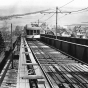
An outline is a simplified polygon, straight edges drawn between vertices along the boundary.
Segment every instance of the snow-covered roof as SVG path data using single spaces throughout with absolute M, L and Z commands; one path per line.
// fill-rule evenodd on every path
M 41 30 L 41 27 L 37 27 L 33 26 L 33 28 L 31 25 L 27 25 L 26 28 L 28 30 Z
M 66 37 L 70 37 L 72 35 L 70 35 L 65 32 L 64 33 L 63 31 L 62 36 Z

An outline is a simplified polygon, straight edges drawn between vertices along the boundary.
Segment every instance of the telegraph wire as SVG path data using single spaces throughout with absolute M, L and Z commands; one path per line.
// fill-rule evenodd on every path
M 82 11 L 82 8 L 81 11 L 76 12 L 78 11 L 74 12 L 72 12 L 69 14 L 67 15 L 79 14 L 87 12 L 87 10 L 86 9 Z M 87 8 L 88 8 L 88 7 L 87 6 Z
M 81 11 L 83 11 L 88 9 L 88 7 L 76 11 L 66 12 L 70 14 L 65 14 L 65 15 L 57 19 L 60 19 L 66 16 L 75 13 L 76 12 L 76 14 Z M 45 20 L 45 21 L 49 20 L 56 12 L 53 12 L 54 14 L 50 16 L 49 18 Z M 59 9 L 60 12 L 59 13 L 63 13 L 63 12 Z M 50 12 L 47 12 L 47 13 L 50 13 Z M 44 13 L 46 13 L 45 11 Z M 65 12 L 64 13 L 65 13 Z
M 75 11 L 71 11 L 71 14 L 73 12 L 77 12 L 81 11 L 88 10 L 88 7 Z
M 88 11 L 82 11 L 80 12 L 75 12 L 74 14 L 74 12 L 70 14 L 67 15 L 79 14 L 87 12 Z
M 34 14 L 41 13 L 56 13 L 54 12 L 45 12 L 50 10 L 52 9 L 47 9 L 45 10 L 37 11 L 28 13 L 20 14 L 11 15 L 7 16 L 2 16 L 1 15 L 0 20 L 6 19 L 4 20 L 11 18 L 17 17 L 18 16 L 22 16 Z M 68 12 L 64 11 L 63 12 L 61 11 L 57 13 L 71 13 L 71 14 L 76 12 L 76 13 L 81 11 L 88 10 L 88 7 L 75 11 L 66 11 Z
M 63 18 L 69 14 L 66 14 L 62 16 L 57 19 L 59 20 Z M 54 21 L 56 21 L 55 19 Z
M 72 13 L 79 12 L 83 11 L 88 10 L 88 7 L 74 11 L 62 11 L 60 10 L 61 11 L 57 13 Z M 48 12 L 45 11 L 41 13 L 55 13 L 55 11 L 53 12 Z
M 68 15 L 66 13 L 65 15 L 57 19 L 60 19 Z
M 70 12 L 70 14 L 79 12 L 88 10 L 88 7 L 74 11 L 67 11 L 69 14 Z M 61 13 L 63 13 L 62 11 Z M 60 13 L 60 12 L 59 11 L 59 13 Z
M 72 0 L 62 6 L 57 9 L 59 9 L 64 7 L 74 1 L 75 0 Z
M 40 19 L 39 17 L 39 20 L 43 18 L 45 16 L 50 14 L 49 12 L 48 14 L 44 14 Z M 51 8 L 51 10 L 52 10 L 52 9 Z M 54 11 L 55 11 L 55 10 L 54 9 Z
M 28 13 L 21 14 L 17 14 L 5 16 L 0 16 L 0 20 L 7 20 L 11 18 L 11 19 L 19 16 L 19 17 L 22 16 L 34 14 L 41 13 L 45 11 L 49 11 L 50 9 L 49 7 L 49 9 L 37 11 Z
M 46 14 L 45 14 L 40 18 L 39 19 L 39 20 L 43 18 Z
M 49 13 L 44 14 L 46 13 L 44 13 L 40 13 L 44 15 L 42 16 L 36 21 L 40 20 L 45 17 L 45 16 L 51 14 Z M 52 10 L 54 9 L 49 9 Z
M 42 16 L 37 20 L 35 22 L 42 19 L 46 14 L 45 14 Z
M 75 0 L 71 0 L 71 1 L 60 7 L 59 8 L 59 9 L 64 7 L 74 1 Z
M 53 14 L 49 17 L 49 18 L 44 21 L 46 21 L 53 17 L 55 13 Z
M 81 11 L 85 11 L 85 10 L 88 10 L 88 7 L 75 11 L 66 12 L 66 13 L 69 13 L 69 14 L 66 14 L 63 16 L 57 19 L 60 19 L 66 16 L 67 15 L 71 14 L 72 15 L 72 14 L 76 14 L 79 13 L 79 12 L 82 13 Z M 52 12 L 53 13 L 55 13 L 50 16 L 48 19 L 45 20 L 46 21 L 49 20 L 50 18 L 53 17 L 53 16 L 56 12 Z M 58 9 L 60 12 L 57 12 L 57 13 L 63 13 L 60 9 Z M 50 12 L 46 12 L 45 11 L 41 13 L 49 13 L 50 14 Z M 40 18 L 41 20 L 45 15 Z M 67 5 L 67 4 L 66 4 Z M 65 12 L 64 12 L 65 13 Z

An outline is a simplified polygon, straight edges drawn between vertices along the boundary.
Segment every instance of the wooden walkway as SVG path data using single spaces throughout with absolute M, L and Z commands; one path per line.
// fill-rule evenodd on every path
M 20 53 L 19 62 L 18 73 L 17 80 L 17 84 L 16 88 L 30 88 L 29 84 L 29 80 L 27 79 L 22 79 L 22 76 L 27 75 L 28 75 L 28 72 L 26 67 L 22 65 L 22 64 L 26 63 L 25 54 L 23 54 L 24 50 L 23 46 L 24 48 L 23 39 L 21 39 Z

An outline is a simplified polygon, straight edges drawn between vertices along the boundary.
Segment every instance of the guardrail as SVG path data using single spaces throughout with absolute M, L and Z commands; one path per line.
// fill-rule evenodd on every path
M 57 49 L 58 49 L 76 58 L 84 62 L 88 63 L 88 46 L 86 45 L 79 44 L 66 41 L 53 38 L 43 36 L 42 34 L 40 40 L 56 48 Z
M 88 45 L 88 39 L 75 38 L 71 37 L 67 37 L 57 36 L 57 40 L 58 39 L 70 42 L 81 44 L 86 45 Z M 40 34 L 42 35 L 40 36 L 43 36 L 53 38 L 54 38 L 55 40 L 56 36 L 52 35 Z

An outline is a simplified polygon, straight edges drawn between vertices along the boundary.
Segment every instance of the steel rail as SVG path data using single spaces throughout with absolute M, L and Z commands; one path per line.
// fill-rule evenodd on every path
M 59 75 L 61 75 L 65 79 L 67 80 L 67 82 L 72 85 L 73 82 L 71 83 L 72 80 L 68 79 L 69 77 L 66 76 L 66 74 L 64 73 L 64 70 L 63 72 L 65 75 L 63 76 L 61 72 L 58 72 Z M 48 52 L 44 52 L 45 54 L 48 55 L 50 59 L 53 59 L 49 56 Z M 49 64 L 51 64 L 55 68 L 55 66 L 52 63 L 49 62 Z M 55 63 L 58 64 L 58 63 L 56 63 L 56 61 L 55 60 L 53 60 Z M 39 47 L 39 49 L 41 49 L 40 46 L 37 45 Z M 54 74 L 55 76 L 57 76 Z M 68 84 L 67 85 L 69 86 Z M 63 83 L 62 84 L 63 85 Z M 36 45 L 36 44 L 35 44 Z M 42 50 L 43 51 L 43 50 Z M 47 59 L 47 58 L 46 58 Z M 63 67 L 62 67 L 63 68 Z M 62 70 L 62 69 L 61 69 Z M 67 72 L 67 71 L 66 71 Z M 58 80 L 59 81 L 59 80 Z
M 52 61 L 56 62 L 55 60 Z M 40 47 L 40 46 L 39 45 L 39 47 Z M 47 53 L 46 54 L 47 56 Z M 52 59 L 52 58 L 51 57 L 51 59 Z M 58 64 L 59 63 L 57 63 L 57 64 Z M 68 72 L 68 71 L 67 70 L 67 72 Z M 84 87 L 84 86 L 83 85 L 83 87 Z
M 35 57 L 35 59 L 40 67 L 46 79 L 49 84 L 49 85 L 51 88 L 55 88 L 50 79 L 43 68 L 36 56 L 33 51 L 31 47 L 29 46 L 32 52 L 34 57 Z
M 81 84 L 86 80 L 81 78 L 83 77 L 78 76 L 74 76 L 76 80 L 77 79 L 79 82 L 79 85 L 81 81 Z M 59 65 L 48 53 L 49 52 L 45 52 L 45 51 L 43 52 L 47 55 L 49 55 L 49 56 L 55 63 Z M 39 49 L 41 49 L 41 48 L 39 45 L 36 46 L 40 47 Z M 85 88 L 87 86 L 88 88 L 87 84 L 86 86 L 84 85 L 83 88 L 85 86 Z M 69 73 L 66 69 L 65 70 Z M 72 73 L 71 75 L 73 75 Z M 43 51 L 43 50 L 42 49 L 42 51 Z M 54 67 L 55 69 L 55 66 Z M 63 68 L 63 67 L 62 66 L 62 68 Z M 72 69 L 71 68 L 71 70 L 72 70 Z M 73 70 L 74 72 L 74 69 Z M 60 73 L 60 72 L 59 71 L 59 73 Z M 64 73 L 64 72 L 63 71 L 63 73 Z M 66 76 L 65 75 L 65 77 L 66 77 Z M 69 78 L 69 77 L 68 76 L 68 78 Z M 78 79 L 79 79 L 80 80 L 78 80 Z M 84 81 L 83 82 L 83 80 L 84 80 Z
M 83 64 L 88 65 L 88 64 L 72 56 L 56 48 L 45 43 L 41 41 L 43 43 L 47 45 L 48 46 L 49 46 L 54 49 L 70 57 Z M 87 48 L 88 46 L 80 44 L 70 42 L 62 40 L 51 38 L 43 36 L 40 37 L 43 37 L 56 40 L 59 41 L 65 42 L 68 43 L 73 44 L 76 45 L 74 44 Z
M 63 83 L 61 82 L 61 80 L 58 79 L 58 81 L 60 81 L 61 84 L 59 85 L 59 88 L 60 86 L 63 86 L 64 88 L 67 88 L 65 86 L 68 86 L 70 88 L 69 85 L 67 84 L 65 82 Z M 50 62 L 49 63 L 50 65 L 53 66 L 53 64 L 51 64 Z M 54 73 L 54 77 L 57 77 L 58 78 Z M 44 57 L 48 61 L 46 57 Z M 64 83 L 67 85 L 64 85 Z M 59 76 L 60 77 L 60 75 Z M 56 83 L 58 85 L 58 84 Z M 55 81 L 55 80 L 54 80 Z

